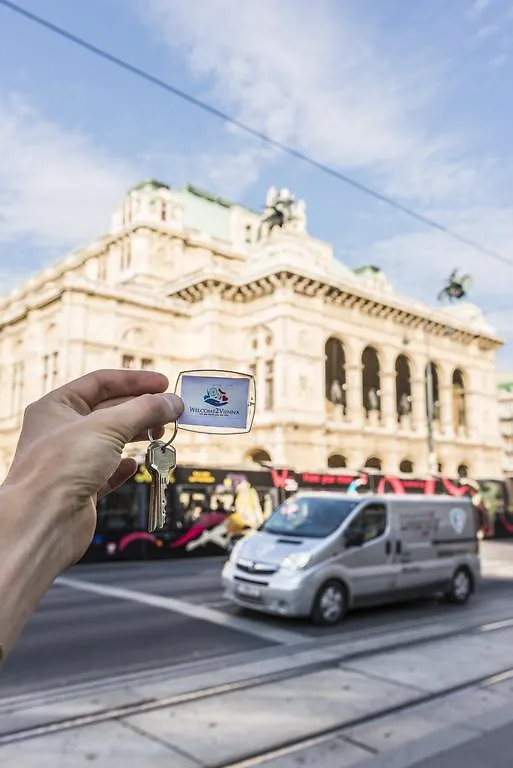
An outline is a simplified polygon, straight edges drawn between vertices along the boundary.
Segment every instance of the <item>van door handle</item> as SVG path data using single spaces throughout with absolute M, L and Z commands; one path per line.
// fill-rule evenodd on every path
M 390 555 L 391 553 L 391 542 L 388 540 L 385 545 L 385 551 L 386 555 Z

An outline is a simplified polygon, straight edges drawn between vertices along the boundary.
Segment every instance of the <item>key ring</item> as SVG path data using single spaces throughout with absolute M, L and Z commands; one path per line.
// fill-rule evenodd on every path
M 162 445 L 162 449 L 164 450 L 171 445 L 177 435 L 178 427 L 177 423 L 175 421 L 174 425 L 174 429 L 173 433 L 171 437 L 166 443 Z M 150 442 L 155 442 L 155 438 L 153 436 L 152 431 L 150 428 L 148 431 L 148 438 Z

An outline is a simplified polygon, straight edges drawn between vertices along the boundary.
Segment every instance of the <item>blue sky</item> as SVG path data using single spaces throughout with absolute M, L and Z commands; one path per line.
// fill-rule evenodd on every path
M 513 259 L 513 188 L 510 171 L 513 155 L 511 84 L 513 76 L 513 0 L 430 0 L 429 4 L 407 0 L 318 0 L 259 0 L 258 4 L 233 0 L 20 0 L 21 5 L 257 127 Z M 350 264 L 379 263 L 399 291 L 433 303 L 445 276 L 456 265 L 475 277 L 471 297 L 502 336 L 513 341 L 513 268 L 451 240 L 299 162 L 276 153 L 195 108 L 106 63 L 0 6 L 0 280 L 7 286 L 107 229 L 110 213 L 130 184 L 152 175 L 177 187 L 187 180 L 260 209 L 269 185 L 286 186 L 306 200 L 310 233 L 334 243 L 338 257 Z M 512 343 L 499 356 L 501 368 L 513 370 Z

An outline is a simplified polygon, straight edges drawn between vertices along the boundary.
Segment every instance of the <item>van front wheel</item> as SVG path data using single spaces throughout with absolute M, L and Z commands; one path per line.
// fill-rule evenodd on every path
M 449 589 L 446 595 L 449 602 L 461 605 L 465 604 L 469 598 L 472 592 L 472 578 L 468 568 L 459 568 L 453 575 Z
M 325 583 L 318 592 L 315 598 L 311 614 L 311 619 L 314 624 L 321 625 L 334 625 L 341 621 L 347 610 L 347 597 L 345 588 L 338 582 L 333 580 Z

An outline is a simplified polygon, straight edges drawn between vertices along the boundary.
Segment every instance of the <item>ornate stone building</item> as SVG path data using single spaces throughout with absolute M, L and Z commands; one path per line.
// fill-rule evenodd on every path
M 395 294 L 385 276 L 375 266 L 352 270 L 334 257 L 332 246 L 307 234 L 304 202 L 295 202 L 286 190 L 270 190 L 264 216 L 189 186 L 177 191 L 152 179 L 131 188 L 112 218 L 110 231 L 8 294 L 0 303 L 0 472 L 5 472 L 12 456 L 25 405 L 60 383 L 100 367 L 158 368 L 174 381 L 179 370 L 200 367 L 252 371 L 257 379 L 257 411 L 253 430 L 249 435 L 221 437 L 181 432 L 176 440 L 179 462 L 235 466 L 257 459 L 300 470 L 365 466 L 423 474 L 435 460 L 448 475 L 498 476 L 501 464 L 495 377 L 495 351 L 501 344 L 476 308 L 464 303 L 437 310 Z M 432 451 L 428 452 L 428 424 L 432 424 Z
M 508 478 L 513 478 L 513 373 L 503 373 L 498 376 L 498 395 L 499 417 L 500 431 L 502 436 L 503 454 L 503 467 L 504 473 Z

